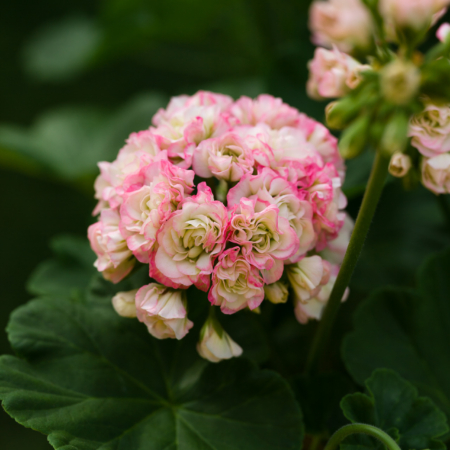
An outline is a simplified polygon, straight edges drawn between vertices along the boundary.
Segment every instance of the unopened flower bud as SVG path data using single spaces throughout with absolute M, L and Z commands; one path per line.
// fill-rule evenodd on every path
M 363 151 L 366 144 L 368 130 L 370 126 L 370 116 L 364 115 L 357 118 L 344 132 L 339 142 L 339 151 L 342 157 L 346 159 L 350 159 L 356 157 Z
M 389 102 L 400 105 L 404 105 L 409 103 L 414 98 L 418 91 L 420 85 L 421 79 L 420 71 L 413 63 L 399 59 L 396 59 L 384 67 L 381 73 L 381 89 L 384 96 Z
M 438 29 L 436 33 L 437 38 L 442 42 L 445 42 L 450 34 L 450 23 L 443 23 Z
M 405 176 L 409 171 L 411 167 L 411 160 L 409 156 L 402 153 L 394 153 L 391 158 L 389 166 L 389 173 L 395 177 L 400 178 Z
M 325 109 L 326 121 L 328 127 L 339 130 L 344 129 L 354 118 L 357 113 L 353 107 L 354 100 L 350 97 L 346 97 L 341 100 L 332 102 L 327 105 Z
M 265 296 L 271 303 L 275 304 L 282 303 L 286 303 L 289 294 L 287 286 L 283 282 L 279 281 L 271 284 L 266 284 L 264 287 Z
M 136 315 L 135 297 L 138 289 L 125 292 L 118 292 L 112 299 L 112 303 L 115 310 L 120 316 L 130 318 L 135 318 L 137 314 Z
M 214 318 L 209 317 L 205 323 L 200 333 L 200 341 L 197 345 L 197 351 L 202 357 L 212 362 L 218 362 L 222 360 L 240 356 L 244 350 L 235 342 L 231 338 L 224 330 L 218 321 Z
M 380 142 L 380 150 L 386 155 L 392 155 L 395 153 L 402 153 L 406 146 L 408 139 L 409 117 L 405 112 L 401 111 L 391 117 L 385 127 Z

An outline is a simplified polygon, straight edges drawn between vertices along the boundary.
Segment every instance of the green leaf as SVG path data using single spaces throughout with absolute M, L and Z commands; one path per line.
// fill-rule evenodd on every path
M 5 410 L 21 424 L 49 435 L 49 442 L 57 449 L 71 450 L 160 449 L 283 449 L 299 449 L 302 441 L 301 413 L 288 384 L 276 373 L 259 370 L 247 360 L 237 359 L 216 364 L 207 364 L 195 355 L 195 344 L 200 326 L 195 327 L 182 341 L 167 340 L 159 341 L 149 336 L 144 326 L 135 320 L 120 318 L 111 308 L 68 301 L 62 298 L 33 300 L 13 313 L 8 329 L 11 344 L 20 357 L 4 356 L 0 358 L 0 394 Z
M 83 292 L 95 273 L 95 269 L 93 266 L 95 256 L 86 238 L 68 235 L 63 235 L 52 239 L 50 245 L 56 257 L 42 262 L 33 272 L 27 284 L 27 289 L 31 294 L 40 295 L 57 295 L 66 294 L 70 295 L 76 292 Z
M 419 271 L 418 287 L 415 291 L 396 288 L 388 288 L 377 291 L 359 307 L 354 317 L 355 330 L 345 338 L 342 350 L 344 361 L 350 373 L 361 385 L 374 369 L 382 367 L 393 369 L 416 386 L 421 394 L 428 396 L 450 417 L 450 354 L 449 350 L 450 336 L 450 304 L 449 300 L 450 284 L 450 251 L 448 250 L 430 258 Z
M 0 126 L 0 147 L 7 150 L 16 152 L 31 162 L 40 166 L 42 171 L 66 181 L 81 180 L 84 177 L 92 177 L 98 173 L 97 162 L 105 160 L 110 161 L 116 158 L 118 152 L 131 132 L 148 128 L 151 122 L 151 118 L 158 108 L 164 104 L 165 99 L 157 94 L 143 93 L 115 112 L 110 114 L 94 108 L 74 107 L 65 107 L 45 113 L 28 129 L 15 126 L 4 125 Z M 92 192 L 92 180 L 89 180 L 89 191 Z
M 418 449 L 445 449 L 445 445 L 437 439 L 449 430 L 445 414 L 441 412 L 429 398 L 419 396 L 416 388 L 393 371 L 385 369 L 379 369 L 374 371 L 370 378 L 365 382 L 366 394 L 358 393 L 347 395 L 341 402 L 341 407 L 346 417 L 353 423 L 363 423 L 373 425 L 387 432 L 398 444 L 403 450 Z M 362 435 L 354 435 L 347 439 L 340 447 L 344 450 L 359 448 L 382 448 L 383 446 L 372 438 Z
M 42 27 L 28 42 L 24 48 L 23 55 L 23 61 L 26 71 L 42 81 L 58 81 L 70 78 L 87 68 L 93 60 L 102 37 L 102 32 L 94 20 L 84 17 L 66 17 L 59 22 Z

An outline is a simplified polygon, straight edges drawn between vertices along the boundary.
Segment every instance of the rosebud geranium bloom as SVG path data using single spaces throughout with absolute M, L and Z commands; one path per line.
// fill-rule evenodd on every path
M 436 156 L 450 151 L 450 105 L 437 105 L 427 101 L 424 111 L 412 117 L 410 124 L 409 136 L 412 137 L 411 144 L 418 149 L 421 154 L 428 157 Z
M 185 292 L 167 287 L 157 283 L 151 283 L 148 285 L 144 286 L 138 290 L 135 297 L 137 318 L 146 325 L 150 334 L 159 339 L 171 338 L 182 339 L 188 332 L 192 328 L 193 324 L 187 317 Z
M 247 307 L 252 310 L 258 308 L 264 298 L 264 283 L 259 271 L 255 266 L 251 265 L 241 253 L 239 247 L 234 247 L 220 254 L 219 260 L 214 269 L 213 278 L 213 283 L 208 298 L 212 304 L 220 306 L 222 312 L 226 314 L 232 314 Z
M 324 126 L 277 98 L 264 94 L 254 99 L 243 97 L 236 101 L 225 95 L 202 91 L 192 96 L 183 95 L 172 99 L 167 107 L 159 110 L 152 120 L 153 125 L 147 130 L 131 134 L 114 162 L 99 162 L 101 172 L 95 183 L 98 219 L 88 230 L 91 245 L 98 257 L 95 265 L 105 278 L 117 283 L 130 273 L 137 261 L 147 265 L 149 276 L 155 281 L 137 290 L 119 293 L 113 297 L 113 306 L 119 315 L 137 318 L 147 326 L 149 333 L 158 338 L 182 338 L 193 325 L 186 315 L 188 295 L 198 289 L 208 292 L 208 300 L 225 314 L 233 314 L 243 309 L 264 312 L 260 306 L 264 298 L 273 303 L 286 303 L 291 289 L 303 303 L 318 296 L 329 275 L 329 259 L 335 262 L 336 247 L 341 254 L 346 250 L 334 240 L 338 236 L 344 222 L 345 198 L 340 190 L 345 174 L 345 165 L 338 151 L 337 140 Z M 241 355 L 242 350 L 224 331 L 210 326 L 214 318 L 204 325 L 202 338 L 197 348 L 202 357 L 214 361 Z M 332 54 L 342 59 L 342 67 L 348 77 L 356 62 L 336 49 Z M 350 89 L 357 78 L 343 81 Z
M 109 209 L 105 209 L 101 211 L 100 221 L 90 226 L 88 230 L 88 237 L 92 248 L 97 256 L 94 266 L 103 274 L 104 278 L 113 282 L 117 283 L 128 275 L 132 269 L 135 263 L 135 259 L 119 229 L 119 224 L 120 216 L 117 211 Z
M 292 260 L 298 259 L 315 245 L 316 237 L 313 225 L 313 209 L 310 202 L 301 199 L 303 198 L 294 185 L 270 169 L 264 168 L 260 174 L 254 176 L 248 175 L 244 176 L 238 184 L 229 191 L 227 198 L 229 208 L 239 204 L 242 197 L 252 200 L 256 200 L 255 207 L 263 207 L 270 204 L 275 205 L 278 209 L 280 217 L 287 219 L 299 239 L 299 248 L 295 255 L 289 258 Z
M 307 85 L 308 95 L 312 98 L 320 100 L 326 98 L 336 98 L 344 96 L 352 89 L 356 88 L 362 79 L 361 73 L 365 70 L 370 70 L 370 66 L 360 64 L 357 60 L 346 54 L 341 52 L 335 47 L 332 51 L 322 48 L 315 49 L 314 59 L 310 61 L 309 65 L 310 75 Z
M 235 209 L 231 216 L 229 228 L 230 232 L 229 240 L 241 246 L 243 255 L 253 265 L 263 271 L 264 280 L 268 283 L 272 283 L 278 280 L 283 272 L 283 261 L 291 257 L 299 250 L 299 238 L 290 225 L 288 220 L 280 216 L 278 207 L 274 205 L 266 205 L 259 200 L 242 198 L 239 205 Z
M 446 194 L 450 193 L 450 153 L 440 155 L 430 158 L 424 158 L 422 162 L 422 182 L 426 188 L 436 194 Z
M 123 187 L 123 183 L 126 177 L 135 172 L 140 168 L 150 163 L 156 159 L 167 159 L 167 153 L 161 151 L 156 141 L 156 137 L 147 129 L 138 133 L 132 133 L 126 142 L 126 144 L 119 152 L 117 159 L 113 163 L 105 162 L 98 163 L 101 173 L 97 178 L 95 184 L 95 198 L 99 200 L 99 203 L 94 211 L 94 216 L 103 209 L 109 207 L 114 209 L 122 203 Z
M 294 299 L 294 313 L 299 323 L 306 324 L 310 319 L 317 320 L 321 319 L 324 309 L 328 301 L 335 282 L 337 277 L 337 273 L 339 269 L 338 265 L 331 268 L 331 275 L 328 281 L 319 291 L 314 297 L 306 301 L 302 301 L 298 298 Z M 342 300 L 343 302 L 347 299 L 349 291 L 347 289 Z
M 222 202 L 214 201 L 211 190 L 203 182 L 198 186 L 198 194 L 185 200 L 180 210 L 174 212 L 164 224 L 158 235 L 158 248 L 152 252 L 152 265 L 150 269 L 150 275 L 157 280 L 171 286 L 178 288 L 182 286 L 187 287 L 194 284 L 200 289 L 207 291 L 210 283 L 210 275 L 213 270 L 213 262 L 222 251 L 226 240 L 226 229 L 228 222 L 228 213 Z M 152 266 L 157 269 L 155 272 Z
M 359 48 L 365 49 L 370 46 L 372 41 L 373 23 L 369 12 L 365 5 L 359 0 L 316 0 L 311 4 L 310 17 L 310 27 L 313 33 L 313 44 L 329 48 L 335 45 L 342 51 L 350 53 Z
M 137 173 L 127 178 L 123 184 L 130 186 L 123 196 L 123 202 L 120 208 L 121 219 L 120 228 L 129 248 L 140 262 L 149 263 L 149 253 L 155 242 L 157 232 L 173 211 L 175 211 L 186 196 L 192 192 L 194 172 L 174 166 L 167 161 L 158 161 L 144 167 Z
M 288 278 L 295 295 L 295 299 L 304 302 L 317 295 L 320 291 L 321 287 L 325 285 L 329 280 L 331 267 L 329 263 L 317 255 L 306 257 L 297 263 L 287 267 L 287 272 Z
M 194 153 L 193 162 L 193 166 L 195 173 L 202 177 L 207 178 L 214 177 L 230 182 L 238 182 L 246 173 L 252 173 L 254 169 L 254 160 L 252 152 L 248 147 L 242 138 L 235 134 L 230 132 L 218 138 L 206 140 L 200 143 Z
M 222 360 L 240 356 L 244 350 L 235 342 L 231 338 L 223 329 L 218 322 L 208 319 L 202 329 L 200 335 L 200 341 L 197 345 L 197 351 L 202 357 L 212 362 L 218 362 Z

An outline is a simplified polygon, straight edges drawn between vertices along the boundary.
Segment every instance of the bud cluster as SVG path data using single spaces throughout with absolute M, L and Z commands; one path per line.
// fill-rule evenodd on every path
M 439 43 L 425 55 L 419 52 L 418 47 L 425 38 L 428 31 L 445 13 L 450 0 L 314 0 L 310 13 L 310 26 L 313 33 L 313 42 L 320 46 L 315 51 L 314 59 L 309 63 L 310 73 L 307 89 L 310 96 L 317 99 L 338 99 L 326 106 L 326 119 L 329 127 L 343 131 L 339 144 L 340 153 L 345 158 L 354 158 L 368 147 L 374 148 L 391 159 L 389 171 L 395 177 L 406 177 L 409 182 L 419 178 L 426 187 L 436 194 L 450 193 L 450 129 L 448 125 L 450 109 L 450 86 L 448 82 L 450 75 L 450 24 L 443 23 L 436 32 Z
M 236 101 L 227 96 L 201 91 L 194 95 L 174 97 L 166 108 L 158 111 L 150 128 L 130 136 L 114 162 L 99 162 L 100 173 L 95 184 L 98 221 L 89 227 L 88 233 L 92 248 L 98 256 L 95 265 L 105 278 L 115 283 L 123 279 L 140 263 L 148 266 L 149 283 L 138 290 L 118 293 L 113 300 L 114 307 L 121 316 L 138 318 L 155 338 L 183 338 L 194 325 L 188 318 L 187 289 L 192 286 L 207 293 L 212 310 L 220 308 L 222 314 L 233 314 L 243 309 L 258 310 L 264 298 L 273 303 L 285 303 L 293 293 L 295 315 L 301 323 L 320 318 L 338 271 L 348 239 L 348 227 L 344 228 L 346 199 L 340 190 L 346 170 L 335 140 L 325 127 L 276 98 L 264 94 L 255 99 L 243 97 Z M 198 350 L 201 356 L 212 361 L 238 356 L 242 350 L 221 327 L 218 319 L 212 314 L 202 329 Z

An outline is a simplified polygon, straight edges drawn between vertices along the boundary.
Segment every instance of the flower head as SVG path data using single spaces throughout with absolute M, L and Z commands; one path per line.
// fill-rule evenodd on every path
M 181 202 L 192 192 L 194 173 L 175 166 L 167 161 L 158 161 L 145 166 L 137 173 L 127 178 L 124 183 L 128 188 L 123 197 L 123 202 L 120 208 L 121 219 L 120 224 L 120 229 L 127 242 L 128 247 L 140 262 L 149 263 L 149 254 L 156 240 L 157 232 L 172 213 L 177 210 Z
M 238 182 L 245 174 L 253 172 L 254 160 L 252 152 L 241 137 L 234 133 L 228 132 L 217 138 L 209 139 L 202 141 L 194 152 L 193 161 L 193 167 L 196 174 L 202 177 L 207 178 L 214 176 L 219 179 L 231 182 Z
M 282 303 L 286 303 L 288 299 L 289 294 L 287 285 L 283 281 L 278 281 L 271 284 L 266 284 L 264 287 L 265 296 L 271 303 L 275 304 Z
M 295 231 L 290 225 L 288 220 L 280 216 L 278 207 L 272 204 L 268 205 L 258 199 L 241 198 L 240 202 L 232 214 L 229 226 L 229 240 L 239 245 L 245 258 L 253 265 L 263 271 L 265 282 L 270 283 L 275 282 L 281 277 L 283 270 L 283 261 L 291 257 L 299 250 L 299 239 Z
M 207 291 L 210 283 L 210 275 L 213 270 L 213 263 L 224 247 L 226 239 L 226 230 L 228 222 L 228 213 L 223 203 L 214 200 L 210 189 L 203 182 L 198 185 L 198 195 L 185 199 L 180 210 L 173 213 L 165 223 L 157 235 L 158 247 L 152 251 L 150 270 L 150 275 L 157 280 L 165 284 L 176 288 L 189 286 L 195 284 L 199 289 Z
M 259 307 L 264 298 L 264 283 L 259 271 L 256 267 L 249 263 L 245 257 L 240 252 L 240 247 L 234 247 L 225 251 L 220 255 L 219 260 L 214 269 L 212 287 L 208 296 L 209 301 L 214 305 L 220 306 L 222 312 L 226 314 L 232 314 L 247 307 L 253 310 Z

